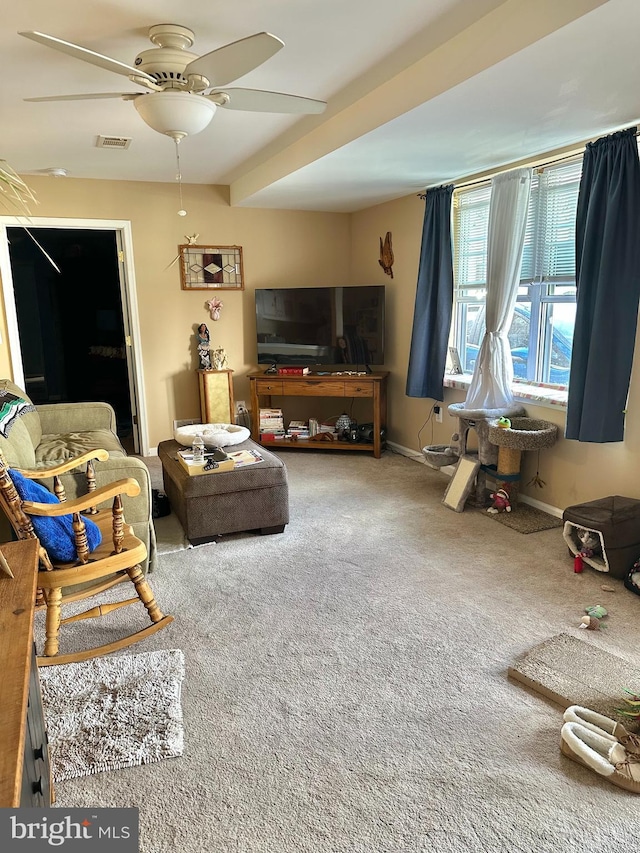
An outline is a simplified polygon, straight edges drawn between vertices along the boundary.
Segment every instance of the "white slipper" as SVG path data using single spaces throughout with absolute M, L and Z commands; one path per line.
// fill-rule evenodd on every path
M 563 725 L 561 732 L 561 752 L 570 759 L 594 771 L 615 785 L 640 795 L 640 759 L 635 755 L 629 754 L 621 744 L 604 735 L 599 734 L 578 723 L 568 722 Z
M 576 722 L 596 733 L 607 737 L 622 744 L 629 753 L 640 754 L 640 736 L 631 733 L 621 724 L 593 710 L 576 705 L 572 705 L 565 710 L 563 718 L 565 722 Z

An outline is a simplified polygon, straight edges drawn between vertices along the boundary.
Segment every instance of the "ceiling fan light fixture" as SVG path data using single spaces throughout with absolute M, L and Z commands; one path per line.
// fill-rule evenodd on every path
M 217 105 L 201 95 L 171 90 L 156 92 L 139 96 L 133 102 L 136 109 L 144 122 L 154 130 L 175 139 L 179 139 L 199 133 L 209 125 L 217 109 Z

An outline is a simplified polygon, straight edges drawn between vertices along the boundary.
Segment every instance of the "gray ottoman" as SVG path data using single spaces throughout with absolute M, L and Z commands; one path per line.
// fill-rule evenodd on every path
M 163 471 L 164 489 L 173 510 L 179 519 L 191 544 L 201 544 L 223 534 L 254 530 L 262 534 L 281 533 L 289 520 L 287 468 L 279 457 L 249 440 L 229 448 L 234 450 L 257 450 L 264 459 L 259 463 L 235 470 L 190 477 L 175 457 L 181 446 L 174 439 L 159 443 L 158 449 Z

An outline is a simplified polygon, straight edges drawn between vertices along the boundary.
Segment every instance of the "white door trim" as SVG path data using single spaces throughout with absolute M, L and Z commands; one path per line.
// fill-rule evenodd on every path
M 126 299 L 133 342 L 133 355 L 139 438 L 141 443 L 140 455 L 148 455 L 149 448 L 148 427 L 146 412 L 146 400 L 142 367 L 140 329 L 135 276 L 131 222 L 127 220 L 107 220 L 64 218 L 32 217 L 25 223 L 25 217 L 0 216 L 0 278 L 2 282 L 2 294 L 7 325 L 9 351 L 14 383 L 24 388 L 24 379 L 13 281 L 7 233 L 7 227 L 26 227 L 34 231 L 39 228 L 60 228 L 64 229 L 120 231 L 124 248 L 124 261 L 126 276 L 122 298 Z

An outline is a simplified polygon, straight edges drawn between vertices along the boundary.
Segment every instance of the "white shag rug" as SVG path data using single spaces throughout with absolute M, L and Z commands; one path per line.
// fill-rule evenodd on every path
M 181 687 L 185 672 L 184 656 L 181 650 L 173 649 L 99 658 L 85 662 L 42 667 L 39 671 L 50 749 L 53 777 L 57 781 L 155 762 L 182 755 L 184 746 L 183 717 L 181 703 Z

